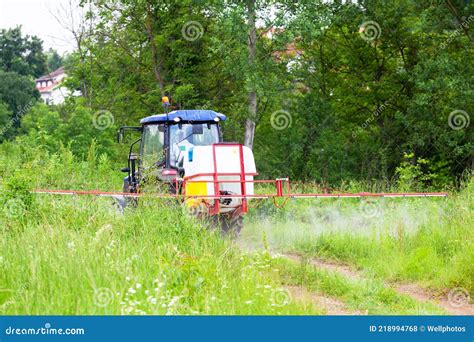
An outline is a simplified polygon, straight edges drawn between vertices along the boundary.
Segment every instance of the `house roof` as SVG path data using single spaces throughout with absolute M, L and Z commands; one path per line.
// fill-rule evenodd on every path
M 140 122 L 142 124 L 159 123 L 166 122 L 172 122 L 175 118 L 179 117 L 182 121 L 187 122 L 203 122 L 214 121 L 215 118 L 219 118 L 220 121 L 226 121 L 226 116 L 220 113 L 210 110 L 176 110 L 166 114 L 160 114 L 154 115 L 141 119 Z
M 64 74 L 64 67 L 61 67 L 53 71 L 46 75 L 44 75 L 35 80 L 36 82 L 39 81 L 45 81 L 50 80 L 58 76 L 59 75 Z

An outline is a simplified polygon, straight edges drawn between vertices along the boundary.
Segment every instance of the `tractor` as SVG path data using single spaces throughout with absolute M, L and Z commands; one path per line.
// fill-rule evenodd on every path
M 122 126 L 118 132 L 118 141 L 123 143 L 125 131 L 135 131 L 141 134 L 140 138 L 131 143 L 128 155 L 128 165 L 121 170 L 127 174 L 123 179 L 123 192 L 109 192 L 100 190 L 36 189 L 31 191 L 38 194 L 99 196 L 112 197 L 123 208 L 129 205 L 135 205 L 141 196 L 149 195 L 159 198 L 169 198 L 179 201 L 187 212 L 199 218 L 208 219 L 225 234 L 237 236 L 243 225 L 243 216 L 247 213 L 249 200 L 255 201 L 271 199 L 277 207 L 282 207 L 291 199 L 343 198 L 442 197 L 449 196 L 446 192 L 369 193 L 367 192 L 349 193 L 335 189 L 325 188 L 323 193 L 294 193 L 289 178 L 278 178 L 273 180 L 253 179 L 257 174 L 252 150 L 238 143 L 224 142 L 220 124 L 226 120 L 226 116 L 211 110 L 176 110 L 169 112 L 166 109 L 164 114 L 153 115 L 142 119 L 139 126 Z M 274 192 L 253 194 L 255 184 L 265 185 L 267 190 L 274 186 Z M 165 96 L 162 100 L 164 108 L 169 108 L 169 99 Z
M 220 123 L 226 120 L 226 116 L 211 110 L 177 110 L 166 113 L 149 116 L 140 120 L 140 126 L 122 126 L 118 132 L 118 141 L 123 142 L 125 131 L 138 131 L 142 135 L 130 145 L 128 159 L 128 166 L 121 170 L 126 173 L 123 183 L 123 193 L 141 193 L 151 180 L 162 186 L 157 186 L 157 190 L 179 199 L 190 214 L 202 218 L 208 218 L 219 225 L 223 233 L 239 234 L 243 224 L 243 216 L 247 211 L 248 197 L 253 195 L 254 188 L 253 177 L 257 174 L 253 154 L 249 148 L 240 144 L 224 142 Z M 129 197 L 124 199 L 124 206 L 138 199 Z

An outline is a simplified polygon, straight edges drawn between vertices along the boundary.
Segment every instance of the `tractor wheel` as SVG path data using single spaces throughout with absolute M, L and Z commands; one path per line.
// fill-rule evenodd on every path
M 123 197 L 119 199 L 117 197 L 116 202 L 119 208 L 122 212 L 124 211 L 126 207 L 136 207 L 138 204 L 138 198 L 127 197 Z M 123 191 L 123 193 L 131 193 L 130 188 L 128 181 L 124 180 Z
M 239 236 L 244 224 L 242 215 L 222 215 L 220 218 L 220 222 L 221 232 L 223 236 L 237 237 Z

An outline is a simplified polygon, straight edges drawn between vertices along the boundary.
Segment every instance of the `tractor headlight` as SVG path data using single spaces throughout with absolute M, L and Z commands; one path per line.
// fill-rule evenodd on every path
M 176 117 L 172 120 L 177 123 L 181 121 L 181 118 L 180 117 Z
M 216 122 L 219 122 L 220 120 L 220 118 L 219 117 L 215 117 L 213 120 Z

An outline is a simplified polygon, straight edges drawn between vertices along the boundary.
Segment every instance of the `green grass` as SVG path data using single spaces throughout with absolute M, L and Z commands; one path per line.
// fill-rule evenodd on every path
M 318 269 L 303 260 L 299 263 L 283 259 L 279 259 L 275 261 L 275 265 L 280 270 L 284 282 L 289 285 L 293 285 L 302 286 L 308 290 L 339 299 L 346 305 L 349 310 L 379 315 L 389 314 L 408 315 L 445 314 L 445 312 L 435 305 L 428 303 L 421 303 L 407 296 L 399 294 L 394 290 L 385 286 L 379 279 L 365 279 L 357 280 L 349 279 L 336 273 Z
M 103 155 L 98 157 L 91 151 L 87 160 L 78 162 L 65 148 L 56 154 L 49 154 L 40 149 L 34 150 L 4 143 L 0 148 L 0 174 L 2 183 L 0 221 L 0 314 L 225 314 L 315 314 L 320 313 L 309 306 L 296 303 L 275 303 L 275 295 L 280 289 L 279 273 L 271 270 L 266 254 L 246 254 L 233 241 L 223 238 L 204 223 L 188 217 L 177 202 L 143 198 L 139 207 L 120 214 L 109 198 L 73 196 L 36 195 L 28 192 L 28 188 L 89 189 L 120 190 L 123 176 L 115 165 Z
M 294 200 L 281 211 L 265 205 L 253 213 L 244 233 L 245 243 L 252 248 L 259 245 L 263 232 L 272 249 L 296 252 L 346 263 L 360 269 L 367 275 L 390 281 L 404 281 L 417 282 L 441 293 L 453 287 L 462 287 L 472 293 L 474 289 L 474 183 L 471 181 L 461 193 L 451 195 L 447 198 L 389 199 L 373 200 L 369 202 L 355 199 Z
M 185 216 L 176 203 L 144 199 L 140 207 L 118 215 L 108 200 L 83 198 L 55 198 L 46 196 L 30 211 L 26 211 L 22 217 L 3 219 L 0 240 L 1 259 L 0 266 L 0 314 L 239 314 L 314 314 L 318 312 L 308 307 L 294 303 L 275 305 L 273 293 L 278 290 L 280 282 L 277 272 L 271 272 L 269 258 L 259 254 L 245 255 L 229 240 L 221 238 L 219 234 L 211 231 L 201 223 Z
M 1 203 L 0 222 L 0 314 L 313 314 L 323 313 L 325 308 L 314 308 L 308 303 L 280 301 L 284 285 L 296 285 L 340 299 L 351 309 L 383 314 L 404 313 L 442 313 L 439 309 L 397 294 L 382 285 L 387 280 L 415 281 L 440 291 L 456 286 L 473 289 L 473 182 L 463 192 L 448 199 L 387 200 L 380 202 L 362 202 L 358 200 L 307 200 L 293 201 L 283 209 L 278 209 L 269 202 L 264 202 L 247 216 L 242 239 L 236 242 L 222 237 L 206 225 L 187 216 L 177 202 L 144 198 L 138 208 L 119 213 L 110 199 L 93 197 L 40 195 L 30 194 L 29 188 L 120 190 L 123 176 L 119 171 L 119 167 L 104 155 L 98 156 L 91 150 L 86 161 L 77 160 L 65 148 L 52 155 L 40 148 L 36 149 L 2 143 L 0 150 Z M 368 280 L 355 282 L 327 272 L 268 257 L 268 248 L 327 258 L 351 264 L 363 271 Z M 261 243 L 261 251 L 252 250 Z M 252 248 L 248 253 L 242 245 Z

